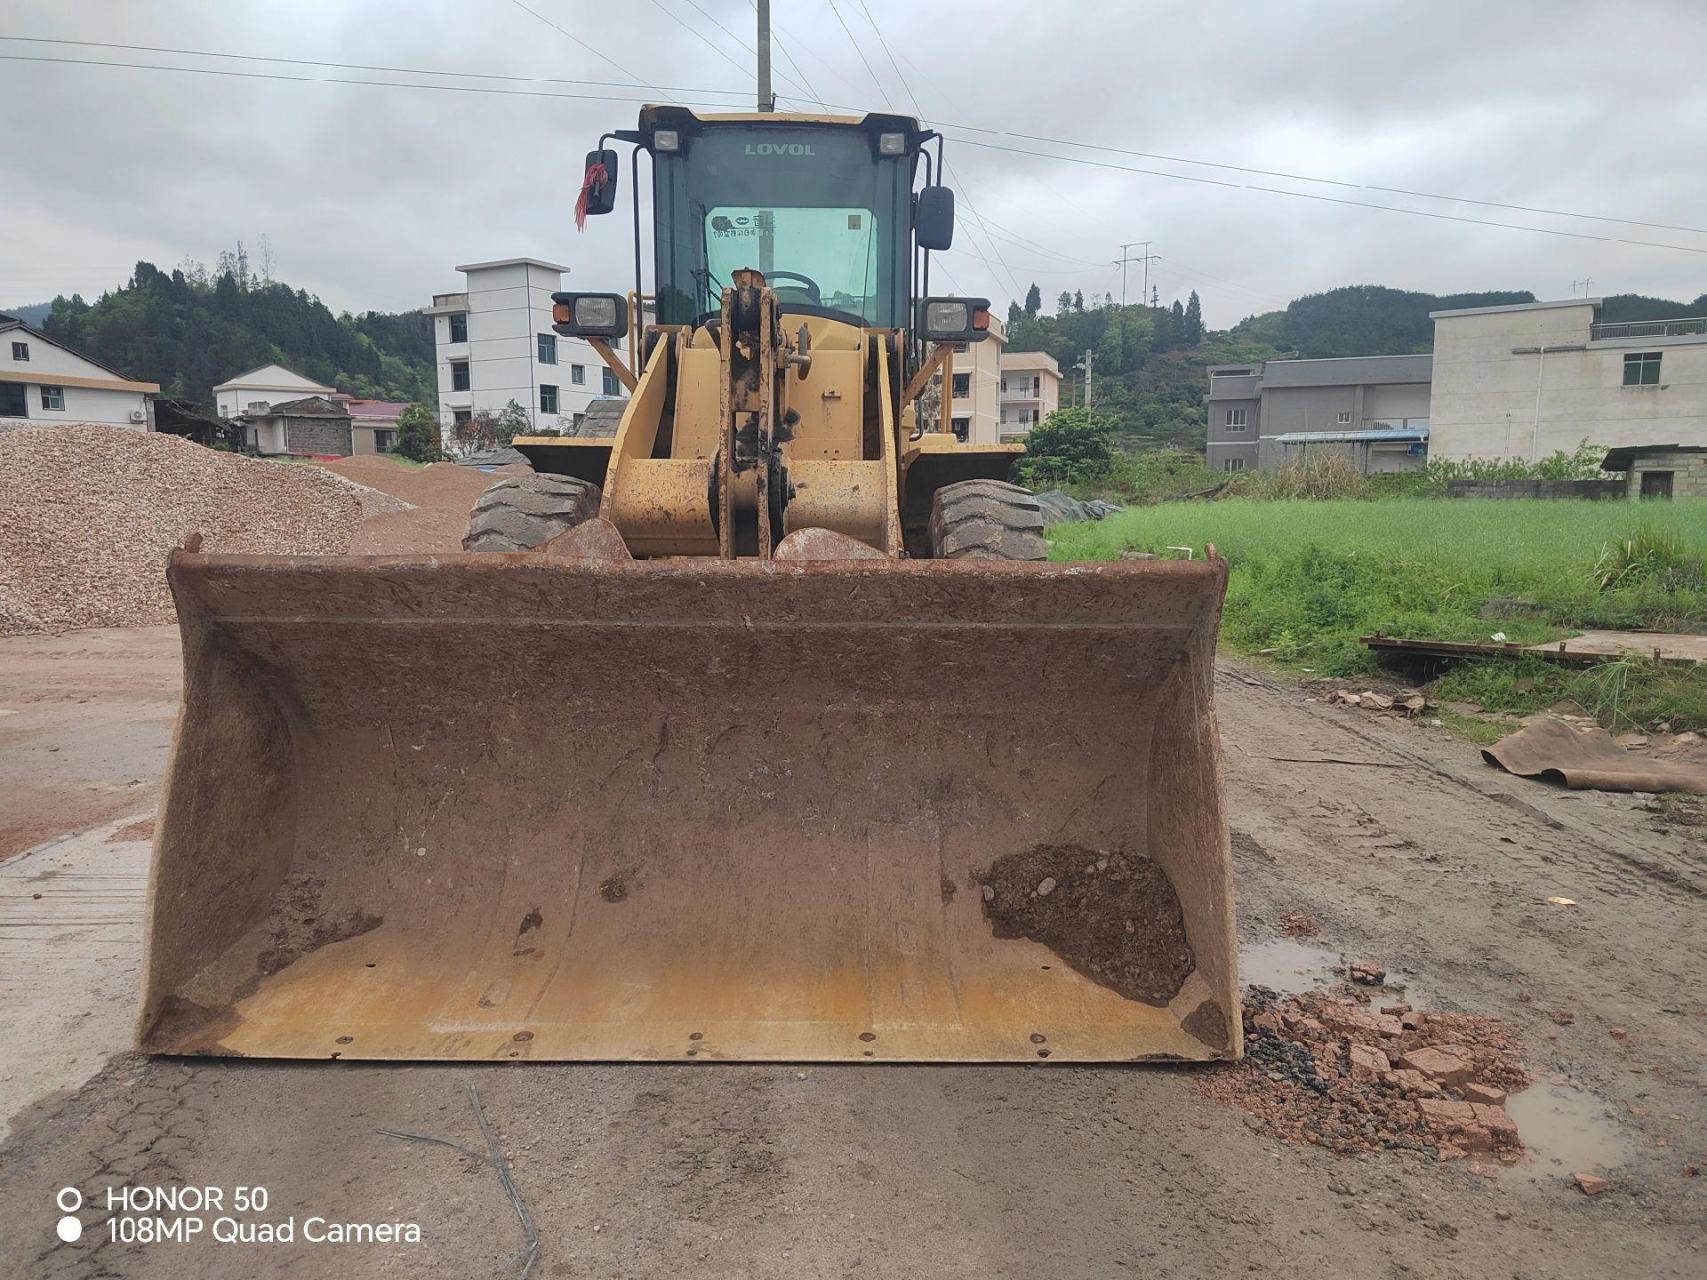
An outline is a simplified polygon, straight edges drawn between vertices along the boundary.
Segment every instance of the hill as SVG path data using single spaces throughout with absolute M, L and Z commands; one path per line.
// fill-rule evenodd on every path
M 357 397 L 431 401 L 437 396 L 431 320 L 416 313 L 333 314 L 318 298 L 279 282 L 252 277 L 246 269 L 222 270 L 215 276 L 191 264 L 167 273 L 146 262 L 137 262 L 131 281 L 90 303 L 78 296 L 56 298 L 38 326 L 44 333 L 135 378 L 158 382 L 166 393 L 212 408 L 214 384 L 271 361 Z
M 33 327 L 38 327 L 51 311 L 52 307 L 51 301 L 17 306 L 0 306 L 0 313 L 22 321 Z
M 1053 315 L 1041 313 L 1039 290 L 1032 285 L 1027 307 L 1009 306 L 1008 350 L 1043 350 L 1055 357 L 1063 371 L 1063 403 L 1081 383 L 1084 351 L 1093 350 L 1093 407 L 1114 421 L 1116 441 L 1129 450 L 1169 446 L 1198 451 L 1205 443 L 1206 368 L 1219 364 L 1252 362 L 1275 357 L 1319 358 L 1429 352 L 1432 348 L 1431 311 L 1532 302 L 1536 295 L 1527 291 L 1496 291 L 1439 295 L 1367 285 L 1347 286 L 1295 299 L 1285 310 L 1256 314 L 1223 331 L 1205 331 L 1196 294 L 1167 306 L 1085 306 L 1081 297 L 1061 295 Z M 1707 294 L 1687 303 L 1636 295 L 1614 295 L 1603 300 L 1603 321 L 1654 319 L 1707 314 Z

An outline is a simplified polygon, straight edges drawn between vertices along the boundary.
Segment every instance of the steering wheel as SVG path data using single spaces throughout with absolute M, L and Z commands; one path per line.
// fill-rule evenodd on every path
M 786 278 L 803 284 L 809 302 L 814 305 L 823 306 L 820 286 L 808 276 L 795 272 L 784 270 L 773 270 L 765 274 L 767 283 L 772 282 L 779 278 Z

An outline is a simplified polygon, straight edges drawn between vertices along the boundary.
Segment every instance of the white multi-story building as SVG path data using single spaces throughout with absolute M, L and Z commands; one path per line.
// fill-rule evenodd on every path
M 0 426 L 41 426 L 71 423 L 90 423 L 115 425 L 142 430 L 152 430 L 151 397 L 160 390 L 156 383 L 131 380 L 120 372 L 76 353 L 12 317 L 0 317 Z
M 434 295 L 433 305 L 423 310 L 434 322 L 440 420 L 446 428 L 479 412 L 500 413 L 513 401 L 529 411 L 535 430 L 570 431 L 582 420 L 592 399 L 626 394 L 619 381 L 586 341 L 559 336 L 552 330 L 552 293 L 561 290 L 566 266 L 526 257 L 459 265 L 466 281 L 463 292 Z
M 1058 363 L 1053 356 L 1041 351 L 1003 352 L 1000 358 L 1000 403 L 999 438 L 1001 442 L 1023 441 L 1030 431 L 1058 408 L 1061 376 Z

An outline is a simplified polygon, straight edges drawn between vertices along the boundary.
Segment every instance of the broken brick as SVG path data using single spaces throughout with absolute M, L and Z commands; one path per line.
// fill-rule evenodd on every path
M 1474 1125 L 1477 1119 L 1471 1103 L 1441 1099 L 1422 1099 L 1417 1102 L 1419 1116 L 1428 1127 L 1450 1132 Z
M 1507 1091 L 1493 1086 L 1474 1081 L 1468 1081 L 1459 1087 L 1459 1091 L 1465 1100 L 1475 1104 L 1485 1104 L 1493 1106 L 1503 1106 L 1507 1098 Z
M 1417 1095 L 1434 1096 L 1440 1093 L 1439 1085 L 1420 1072 L 1401 1069 L 1390 1072 L 1388 1079 L 1408 1095 Z
M 1562 1026 L 1571 1025 L 1574 1021 L 1574 1013 L 1568 1009 L 1553 1009 L 1549 1015 L 1555 1023 Z
M 1624 1040 L 1627 1036 L 1627 1029 L 1620 1027 L 1614 1027 L 1609 1029 L 1609 1035 L 1616 1040 Z
M 1577 1171 L 1573 1176 L 1577 1184 L 1584 1194 L 1592 1197 L 1598 1195 L 1609 1188 L 1610 1184 L 1608 1179 L 1595 1175 Z
M 1380 1012 L 1385 1015 L 1399 1016 L 1413 1012 L 1412 1008 L 1407 1002 L 1380 1006 Z
M 1502 1106 L 1471 1103 L 1478 1126 L 1489 1134 L 1494 1148 L 1516 1148 L 1520 1143 L 1517 1125 Z
M 1354 963 L 1349 966 L 1349 975 L 1352 981 L 1363 985 L 1376 986 L 1380 985 L 1385 981 L 1386 971 L 1379 965 L 1363 963 Z
M 1455 1086 L 1467 1081 L 1473 1067 L 1465 1051 L 1455 1046 L 1430 1046 L 1406 1052 L 1399 1060 L 1399 1067 L 1417 1071 L 1444 1085 Z
M 1348 1048 L 1350 1074 L 1353 1079 L 1379 1079 L 1385 1077 L 1389 1072 L 1391 1064 L 1386 1053 L 1378 1047 L 1365 1044 L 1353 1043 Z
M 1253 1016 L 1251 1021 L 1254 1028 L 1278 1035 L 1281 1030 L 1281 1020 L 1273 1011 L 1263 1011 Z

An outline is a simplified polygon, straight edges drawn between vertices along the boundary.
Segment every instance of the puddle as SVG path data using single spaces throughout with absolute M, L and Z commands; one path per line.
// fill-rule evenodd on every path
M 1625 1161 L 1631 1146 L 1604 1103 L 1585 1092 L 1539 1080 L 1529 1088 L 1508 1098 L 1505 1110 L 1517 1124 L 1521 1140 L 1531 1155 L 1532 1163 L 1512 1167 L 1512 1173 L 1526 1181 L 1554 1185 L 1576 1173 L 1604 1171 Z
M 1337 952 L 1290 937 L 1282 937 L 1240 948 L 1238 959 L 1240 978 L 1243 983 L 1267 987 L 1283 994 L 1296 994 L 1329 986 L 1338 981 L 1338 976 L 1334 971 L 1342 962 Z
M 1339 986 L 1345 976 L 1337 971 L 1347 960 L 1338 951 L 1292 937 L 1281 937 L 1241 947 L 1239 954 L 1240 982 L 1267 987 L 1286 995 Z M 1384 989 L 1368 988 L 1376 999 L 1402 1000 L 1419 1009 L 1430 1008 L 1429 996 L 1409 972 L 1389 968 Z

